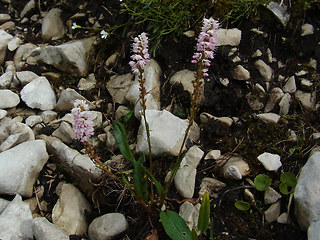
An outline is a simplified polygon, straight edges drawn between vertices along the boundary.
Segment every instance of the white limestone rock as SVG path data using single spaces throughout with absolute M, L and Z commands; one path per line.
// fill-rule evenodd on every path
M 217 30 L 217 46 L 223 46 L 228 45 L 233 46 L 237 46 L 240 44 L 241 38 L 241 30 L 237 29 L 238 28 L 228 29 L 223 29 L 221 28 Z
M 0 169 L 0 193 L 5 194 L 19 194 L 25 197 L 31 197 L 33 192 L 33 185 L 35 182 L 38 175 L 47 161 L 49 157 L 46 150 L 45 142 L 42 140 L 36 140 L 34 141 L 29 141 L 19 144 L 19 145 L 1 153 L 0 154 L 0 165 L 2 166 Z
M 12 71 L 8 71 L 4 73 L 0 76 L 0 89 L 4 89 L 9 88 L 13 78 L 13 74 Z
M 211 159 L 217 160 L 221 155 L 221 151 L 219 150 L 214 149 L 207 153 L 204 159 L 206 160 Z
M 7 240 L 33 240 L 32 223 L 32 217 L 30 209 L 28 204 L 23 202 L 21 196 L 17 194 L 14 199 L 10 202 L 0 216 L 0 239 Z
M 69 240 L 69 235 L 63 230 L 57 226 L 51 223 L 44 217 L 37 217 L 32 220 L 32 226 L 33 234 L 36 240 L 52 240 L 56 239 L 63 240 Z
M 268 205 L 271 204 L 272 204 L 276 202 L 282 197 L 280 193 L 279 193 L 271 187 L 269 187 L 264 193 L 264 203 Z
M 10 201 L 0 198 L 0 216 L 2 212 L 3 212 L 10 202 Z
M 0 120 L 7 116 L 7 111 L 2 109 L 0 109 Z
M 245 81 L 250 79 L 251 78 L 250 73 L 250 72 L 241 65 L 239 65 L 233 70 L 233 74 L 232 74 L 234 79 L 239 80 L 243 80 Z
M 16 37 L 15 37 L 9 41 L 8 44 L 8 50 L 12 52 L 16 50 L 23 42 L 20 38 Z
M 296 92 L 297 89 L 296 86 L 295 76 L 291 76 L 286 82 L 284 86 L 283 87 L 283 91 L 286 93 L 292 93 Z
M 41 29 L 42 39 L 46 41 L 52 40 L 56 40 L 62 38 L 66 32 L 65 27 L 61 18 L 61 9 L 55 8 L 53 8 L 47 13 L 43 19 Z
M 53 111 L 49 110 L 48 110 L 41 112 L 40 117 L 41 115 L 42 121 L 46 124 L 47 124 L 56 119 L 57 115 L 57 113 Z
M 264 153 L 259 155 L 257 158 L 262 164 L 265 168 L 266 170 L 271 171 L 277 171 L 282 165 L 281 161 L 280 160 L 281 157 L 277 154 L 267 153 L 269 152 L 264 152 Z
M 97 81 L 95 77 L 94 73 L 92 73 L 86 78 L 82 78 L 80 79 L 78 84 L 77 86 L 80 91 L 84 90 L 87 91 L 91 90 L 96 87 Z
M 264 112 L 269 112 L 273 110 L 276 104 L 278 104 L 284 95 L 283 91 L 280 88 L 276 87 L 271 90 L 269 98 L 267 104 L 265 106 Z
M 180 206 L 179 210 L 179 214 L 185 221 L 190 230 L 191 230 L 196 227 L 197 227 L 198 223 L 199 212 L 200 208 L 200 204 L 198 204 L 195 206 L 191 203 L 187 201 Z
M 60 183 L 57 187 L 56 191 L 59 197 L 52 211 L 52 220 L 54 224 L 60 227 L 69 234 L 74 234 L 79 235 L 86 234 L 88 226 L 86 219 L 85 211 L 91 212 L 91 208 L 89 203 L 80 191 L 80 190 L 71 184 Z
M 277 220 L 278 216 L 279 218 L 280 212 L 280 210 L 281 204 L 279 200 L 278 202 L 274 203 L 264 212 L 265 216 L 265 220 L 269 223 L 273 222 L 273 221 Z
M 13 37 L 12 35 L 1 29 L 0 30 L 0 40 L 1 38 L 0 45 L 0 64 L 1 66 L 4 62 L 6 55 L 6 51 L 8 43 Z
M 109 81 L 107 82 L 106 86 L 110 94 L 113 98 L 113 100 L 115 103 L 124 104 L 127 102 L 126 96 L 133 82 L 132 80 L 133 76 L 131 73 L 127 73 L 129 74 L 111 76 Z
M 279 20 L 283 25 L 284 26 L 286 26 L 289 21 L 290 17 L 290 13 L 289 15 L 287 11 L 287 6 L 283 3 L 281 1 L 281 4 L 277 2 L 273 1 L 270 1 L 266 6 Z
M 184 90 L 188 91 L 191 95 L 192 94 L 194 89 L 192 81 L 193 82 L 195 78 L 195 72 L 187 69 L 185 69 L 174 73 L 170 78 L 169 80 L 170 84 L 174 85 L 177 84 L 182 84 Z
M 4 89 L 5 90 L 0 90 L 0 100 L 1 98 L 0 105 L 0 109 L 2 109 L 11 108 L 16 106 L 20 103 L 20 99 L 18 94 L 15 93 L 10 90 Z
M 301 28 L 301 36 L 313 35 L 312 34 L 314 33 L 314 29 L 313 25 L 306 23 L 302 25 Z
M 1 143 L 0 148 L 0 152 L 6 151 L 7 150 L 15 146 L 16 146 L 21 143 L 27 141 L 29 137 L 29 133 L 27 132 L 18 132 L 20 133 L 13 134 L 7 137 L 7 139 L 3 142 Z
M 22 86 L 24 86 L 29 83 L 33 80 L 37 78 L 39 78 L 39 76 L 33 72 L 29 71 L 18 71 L 20 72 L 16 72 L 16 76 L 20 82 Z
M 145 97 L 146 101 L 146 109 L 160 110 L 160 78 L 162 71 L 159 64 L 155 60 L 151 59 L 146 65 L 144 71 L 145 83 L 144 85 L 147 93 Z M 139 99 L 140 92 L 139 88 L 140 88 L 138 80 L 138 76 L 136 76 L 134 82 L 131 86 L 126 96 L 126 98 L 130 103 L 135 105 L 134 113 L 137 118 L 140 119 L 140 111 L 142 110 L 140 97 Z
M 72 143 L 73 139 L 75 139 L 75 134 L 73 130 L 71 125 L 63 121 L 62 121 L 58 129 L 55 130 L 52 134 L 53 137 L 57 137 L 58 138 L 63 142 L 68 144 Z
M 240 180 L 245 176 L 246 176 L 250 173 L 250 169 L 248 163 L 244 160 L 242 156 L 234 156 L 236 157 L 231 157 L 219 170 L 220 174 L 226 179 Z
M 23 10 L 21 11 L 20 16 L 21 19 L 34 8 L 35 8 L 36 5 L 35 0 L 30 0 L 25 6 Z
M 281 100 L 280 99 L 279 105 L 280 109 L 279 111 L 279 115 L 287 115 L 289 112 L 291 100 L 291 95 L 289 93 L 285 93 Z
M 280 119 L 281 118 L 278 114 L 272 113 L 260 113 L 262 114 L 257 114 L 257 117 L 263 121 L 263 122 L 268 123 L 277 123 Z
M 79 100 L 83 100 L 89 105 L 90 109 L 94 109 L 94 105 L 84 97 L 76 91 L 74 89 L 68 88 L 61 91 L 60 96 L 57 103 L 55 108 L 57 112 L 58 111 L 66 111 L 70 112 L 71 110 L 74 106 L 74 100 L 79 99 Z
M 114 239 L 114 238 L 128 229 L 129 225 L 124 215 L 119 213 L 109 213 L 104 215 L 103 215 L 93 220 L 93 221 L 90 225 L 88 231 L 89 239 L 92 240 L 109 240 Z
M 39 115 L 32 115 L 28 117 L 25 121 L 26 124 L 30 127 L 32 127 L 42 122 L 42 117 Z
M 181 162 L 178 170 L 174 179 L 174 183 L 177 190 L 182 197 L 187 198 L 192 198 L 193 194 L 194 194 L 196 173 L 196 168 L 198 165 L 204 153 L 198 146 L 194 145 L 187 152 Z
M 311 223 L 309 227 L 307 232 L 308 238 L 308 240 L 319 240 L 320 232 L 320 220 L 318 220 L 316 221 Z
M 200 185 L 200 189 L 199 194 L 203 196 L 207 191 L 209 195 L 209 197 L 217 197 L 217 193 L 219 193 L 225 186 L 226 188 L 226 184 L 218 180 L 213 178 L 205 177 L 202 181 Z
M 46 64 L 51 65 L 61 71 L 77 76 L 84 77 L 88 74 L 88 70 L 92 51 L 92 46 L 96 37 L 86 38 L 87 39 L 78 40 L 70 42 L 55 46 L 46 46 L 35 51 L 34 52 L 34 57 L 38 63 L 42 64 L 42 63 Z
M 298 180 L 294 193 L 295 207 L 295 214 L 301 230 L 306 231 L 312 222 L 320 220 L 320 174 L 319 176 L 320 168 L 320 151 L 315 151 L 309 158 L 307 162 L 301 171 Z
M 53 91 L 49 82 L 45 77 L 40 77 L 35 79 L 29 83 L 25 86 L 23 88 L 20 93 L 22 100 L 31 108 L 37 108 L 43 110 L 53 110 L 56 104 L 56 99 L 54 91 Z
M 303 92 L 299 90 L 297 91 L 296 91 L 294 95 L 295 97 L 301 104 L 304 108 L 305 109 L 309 111 L 313 111 L 315 108 L 316 100 L 316 96 L 315 92 L 313 93 Z
M 258 70 L 262 76 L 266 81 L 271 81 L 273 77 L 273 69 L 262 60 L 261 59 L 257 60 L 254 64 L 254 65 Z
M 150 135 L 152 151 L 152 154 L 156 156 L 158 155 L 167 154 L 165 153 L 175 156 L 177 156 L 179 152 L 184 136 L 186 130 L 188 125 L 187 121 L 181 119 L 175 116 L 169 112 L 165 110 L 160 111 L 156 110 L 146 110 L 146 116 L 150 131 Z M 143 121 L 142 119 L 138 133 L 136 151 L 138 152 L 142 152 L 147 155 L 149 154 L 148 145 L 146 139 L 146 135 L 144 119 Z M 200 130 L 198 126 L 194 125 L 190 130 L 189 137 L 192 141 L 196 142 L 200 135 Z

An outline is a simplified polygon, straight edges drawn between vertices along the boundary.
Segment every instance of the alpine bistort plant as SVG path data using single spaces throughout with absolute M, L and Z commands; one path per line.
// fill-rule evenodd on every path
M 83 143 L 89 141 L 90 137 L 94 135 L 94 124 L 93 119 L 89 110 L 89 105 L 83 100 L 78 100 L 78 99 L 74 101 L 74 107 L 71 111 L 72 115 L 74 119 L 74 122 L 72 126 L 75 136 L 76 139 Z

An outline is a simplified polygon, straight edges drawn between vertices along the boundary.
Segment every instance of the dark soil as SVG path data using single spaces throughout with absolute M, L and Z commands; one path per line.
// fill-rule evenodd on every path
M 237 27 L 242 30 L 242 39 L 237 53 L 242 59 L 241 64 L 251 72 L 251 80 L 247 82 L 234 80 L 231 76 L 231 71 L 235 66 L 228 55 L 230 47 L 219 47 L 209 72 L 210 78 L 205 81 L 205 100 L 201 106 L 200 112 L 204 111 L 216 116 L 238 117 L 241 121 L 229 128 L 216 121 L 212 120 L 201 126 L 200 147 L 206 152 L 212 149 L 220 149 L 223 154 L 243 155 L 250 166 L 252 180 L 259 173 L 266 173 L 273 179 L 273 188 L 278 189 L 280 173 L 268 173 L 255 158 L 264 151 L 272 152 L 281 155 L 283 166 L 281 171 L 297 174 L 306 161 L 311 148 L 320 143 L 310 138 L 311 134 L 320 130 L 319 112 L 306 112 L 296 101 L 291 105 L 289 116 L 283 116 L 278 124 L 263 124 L 254 116 L 258 113 L 249 108 L 245 95 L 254 90 L 254 84 L 259 83 L 265 88 L 265 82 L 253 65 L 252 54 L 259 48 L 265 57 L 268 47 L 275 58 L 286 65 L 280 70 L 274 62 L 271 66 L 275 71 L 274 80 L 280 75 L 289 76 L 308 65 L 310 58 L 315 58 L 320 64 L 320 49 L 317 45 L 320 40 L 320 30 L 319 5 L 315 5 L 304 14 L 293 18 L 286 29 L 262 7 L 258 17 L 245 19 L 240 23 L 231 24 L 221 18 L 222 27 Z M 305 232 L 300 231 L 294 216 L 292 205 L 290 213 L 293 223 L 286 226 L 276 222 L 268 223 L 263 220 L 263 212 L 269 207 L 263 204 L 263 193 L 250 188 L 256 198 L 256 204 L 248 211 L 239 211 L 233 204 L 238 200 L 244 200 L 243 187 L 249 185 L 245 180 L 236 182 L 219 179 L 227 183 L 227 187 L 211 200 L 211 209 L 215 239 L 269 239 L 285 239 L 300 240 L 307 239 Z M 107 176 L 96 185 L 96 190 L 92 196 L 87 196 L 92 203 L 94 211 L 87 216 L 89 222 L 102 214 L 118 211 L 124 214 L 127 218 L 130 227 L 119 239 L 145 239 L 151 229 L 147 214 L 125 189 L 123 185 L 114 181 Z M 175 37 L 167 40 L 155 56 L 163 71 L 162 86 L 162 108 L 173 103 L 173 113 L 181 117 L 185 117 L 190 103 L 188 93 L 182 90 L 182 86 L 170 87 L 167 81 L 172 74 L 183 69 L 195 70 L 195 66 L 190 63 L 196 42 L 193 38 Z M 128 64 L 132 37 L 145 30 L 146 25 L 129 25 L 127 29 L 119 28 L 108 40 L 99 42 L 96 48 L 96 60 L 91 69 L 100 83 L 101 98 L 106 100 L 102 105 L 102 110 L 106 109 L 107 104 L 113 102 L 104 85 L 111 75 L 128 73 L 130 69 Z M 28 15 L 38 14 L 40 10 L 45 12 L 54 7 L 62 8 L 62 17 L 65 23 L 76 13 L 84 13 L 83 17 L 75 19 L 78 25 L 92 27 L 89 18 L 95 18 L 103 26 L 119 25 L 129 21 L 129 15 L 120 14 L 120 2 L 116 0 L 103 0 L 89 1 L 77 0 L 61 1 L 40 1 L 40 6 Z M 47 215 L 50 220 L 50 212 L 57 199 L 54 189 L 60 180 L 72 181 L 67 174 L 61 175 L 62 169 L 53 170 L 45 166 L 39 178 L 40 183 L 46 187 L 43 199 L 49 203 Z M 202 161 L 198 167 L 197 186 L 199 186 L 203 177 L 219 176 L 215 171 L 216 162 L 212 160 Z M 28 29 L 24 42 L 42 43 L 40 34 L 41 24 L 37 22 L 30 25 L 20 26 Z M 163 157 L 156 160 L 156 175 L 161 181 L 175 160 Z M 159 213 L 157 209 L 149 216 L 158 233 L 160 240 L 169 239 L 165 234 L 159 219 Z M 60 85 L 76 88 L 79 79 L 69 76 L 64 76 L 64 81 L 53 83 L 56 88 Z M 315 34 L 304 37 L 300 37 L 300 26 L 304 23 L 312 23 L 315 29 Z M 115 52 L 121 52 L 120 56 L 112 69 L 105 68 L 104 61 Z M 79 39 L 100 33 L 93 30 L 76 29 L 73 36 Z M 314 88 L 319 92 L 320 72 L 310 69 L 308 77 L 314 80 Z M 300 138 L 297 142 L 288 142 L 288 129 L 294 130 Z M 14 8 L 20 12 L 28 1 L 12 0 Z M 207 16 L 219 16 L 219 12 L 208 3 Z M 130 123 L 131 134 L 134 138 L 139 123 L 134 121 Z M 282 201 L 281 212 L 286 211 L 289 196 L 283 196 Z M 178 212 L 179 205 L 176 201 L 168 201 L 167 205 Z M 172 187 L 168 198 L 182 200 Z M 104 161 L 111 157 L 111 152 L 101 150 L 101 156 Z M 257 28 L 268 34 L 267 38 L 251 31 L 252 28 Z M 218 78 L 228 78 L 230 82 L 228 88 L 221 84 Z M 82 94 L 94 101 L 95 92 Z M 67 35 L 65 39 L 50 43 L 55 44 L 70 41 Z M 273 80 L 270 85 L 282 87 L 281 82 Z M 121 169 L 130 169 L 131 165 L 124 163 Z M 0 9 L 8 8 L 6 4 L 0 2 Z M 69 239 L 81 239 L 81 236 L 73 236 Z M 42 69 L 36 69 L 36 73 L 41 74 Z M 79 149 L 82 147 L 76 144 L 72 146 Z M 112 118 L 112 114 L 105 115 Z

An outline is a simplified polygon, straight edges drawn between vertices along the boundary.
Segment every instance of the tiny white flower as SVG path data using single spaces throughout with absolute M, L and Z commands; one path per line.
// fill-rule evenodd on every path
M 101 34 L 101 38 L 106 39 L 108 38 L 109 34 L 109 33 L 104 30 L 103 30 L 99 33 Z
M 77 22 L 74 22 L 72 26 L 72 29 L 80 28 L 80 26 L 75 23 Z

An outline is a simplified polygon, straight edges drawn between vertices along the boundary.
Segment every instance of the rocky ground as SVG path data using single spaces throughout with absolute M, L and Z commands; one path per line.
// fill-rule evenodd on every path
M 159 239 L 168 239 L 159 220 L 159 209 L 148 216 L 123 185 L 106 175 L 84 152 L 84 146 L 76 140 L 72 128 L 73 119 L 70 113 L 75 99 L 85 100 L 90 106 L 96 128 L 91 142 L 103 163 L 115 172 L 131 170 L 132 165 L 121 156 L 113 135 L 111 123 L 132 111 L 136 117 L 140 109 L 138 85 L 129 68 L 131 38 L 146 30 L 144 25 L 117 29 L 106 39 L 101 38 L 100 28 L 120 25 L 128 21 L 128 15 L 120 13 L 122 3 L 118 1 L 36 1 L 0 0 L 0 239 L 126 239 L 149 239 L 153 227 L 157 230 Z M 176 210 L 191 227 L 197 222 L 199 196 L 208 190 L 211 201 L 211 213 L 215 239 L 319 239 L 319 194 L 320 150 L 319 92 L 320 32 L 319 5 L 315 4 L 299 18 L 293 18 L 294 13 L 272 2 L 275 9 L 262 7 L 259 11 L 259 19 L 246 19 L 241 23 L 233 24 L 221 18 L 221 28 L 218 33 L 218 48 L 203 89 L 203 99 L 198 116 L 187 141 L 185 156 L 162 209 Z M 195 67 L 191 62 L 198 31 L 195 24 L 183 37 L 168 38 L 146 68 L 147 114 L 153 148 L 155 176 L 162 182 L 175 161 L 184 133 Z M 131 145 L 135 153 L 148 152 L 140 121 L 133 116 L 126 124 Z M 280 194 L 280 175 L 284 172 L 292 172 L 299 180 L 293 194 Z M 273 181 L 268 191 L 258 191 L 253 182 L 257 174 L 267 174 Z M 239 200 L 250 202 L 250 210 L 240 211 L 233 204 Z M 207 16 L 219 17 L 219 12 L 213 3 L 208 3 Z M 282 16 L 274 15 L 275 10 L 282 11 Z M 76 23 L 83 28 L 71 28 Z

